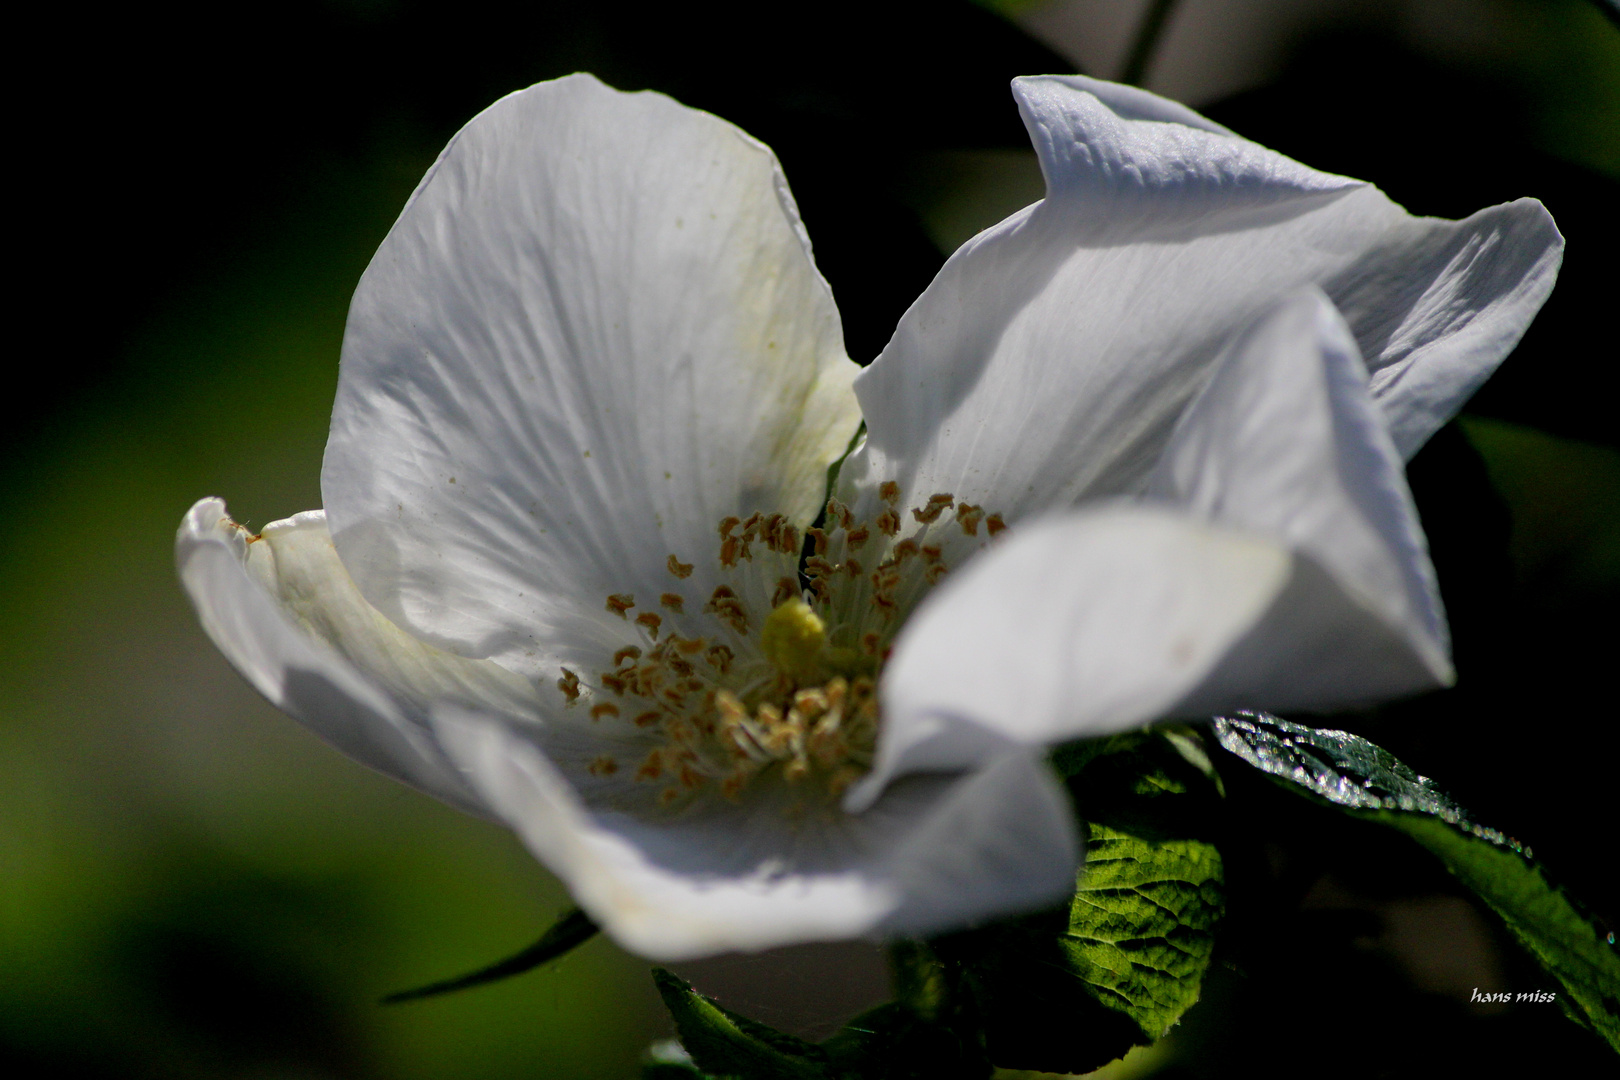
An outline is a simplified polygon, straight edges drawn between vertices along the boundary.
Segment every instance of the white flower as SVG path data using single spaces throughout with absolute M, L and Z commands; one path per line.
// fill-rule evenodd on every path
M 273 702 L 361 761 L 517 830 L 595 920 L 630 950 L 661 959 L 846 936 L 926 933 L 1052 901 L 1071 890 L 1079 853 L 1067 799 L 1042 755 L 1055 742 L 1213 710 L 1346 705 L 1449 681 L 1445 620 L 1400 466 L 1509 352 L 1552 286 L 1563 244 L 1541 204 L 1526 199 L 1453 222 L 1411 217 L 1368 184 L 1312 171 L 1150 94 L 1074 76 L 1019 79 L 1014 89 L 1047 179 L 1048 196 L 956 251 L 865 373 L 844 356 L 838 315 L 773 155 L 733 126 L 654 94 L 622 94 L 576 75 L 503 98 L 461 131 L 423 181 L 363 278 L 351 308 L 322 486 L 326 507 L 246 535 L 216 498 L 200 501 L 181 525 L 177 562 L 205 629 L 238 670 Z M 826 473 L 865 420 L 865 438 L 844 464 L 823 531 L 808 530 L 826 502 Z

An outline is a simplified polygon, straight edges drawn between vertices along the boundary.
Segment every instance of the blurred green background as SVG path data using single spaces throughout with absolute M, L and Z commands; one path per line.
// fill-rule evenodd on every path
M 629 1077 L 644 1046 L 667 1029 L 644 965 L 599 939 L 547 969 L 486 989 L 389 1009 L 377 997 L 507 955 L 536 937 L 567 897 L 513 839 L 351 764 L 257 699 L 204 641 L 174 580 L 172 531 L 195 498 L 217 493 L 251 526 L 320 504 L 318 474 L 346 305 L 359 274 L 417 179 L 455 128 L 503 92 L 581 68 L 624 88 L 657 88 L 737 122 L 777 148 L 845 317 L 851 356 L 867 362 L 954 244 L 1038 195 L 1040 182 L 1005 84 L 1014 74 L 1080 69 L 1117 76 L 1130 43 L 1117 12 L 1087 1 L 772 6 L 302 0 L 253 11 L 190 3 L 30 12 L 18 39 L 47 62 L 15 105 L 21 195 L 14 207 L 17 345 L 0 476 L 0 1062 L 29 1077 Z M 1452 616 L 1462 681 L 1455 690 L 1337 722 L 1381 741 L 1491 822 L 1520 837 L 1612 926 L 1620 915 L 1613 845 L 1615 616 L 1620 596 L 1620 430 L 1614 421 L 1616 198 L 1620 182 L 1620 31 L 1580 0 L 1215 4 L 1173 6 L 1146 84 L 1184 95 L 1229 126 L 1318 166 L 1372 179 L 1416 212 L 1455 216 L 1526 193 L 1546 201 L 1570 243 L 1560 288 L 1519 351 L 1470 409 L 1414 462 L 1411 473 Z M 1471 1011 L 1467 988 L 1530 989 L 1538 976 L 1444 876 L 1392 840 L 1271 820 L 1263 794 L 1234 801 L 1250 847 L 1236 856 L 1232 957 L 1166 1050 L 1132 1067 L 1200 1076 L 1294 1074 L 1303 1053 L 1318 1075 L 1401 1075 L 1446 1064 L 1536 1062 L 1579 1076 L 1592 1045 L 1549 1010 Z M 740 1008 L 806 1031 L 873 992 L 870 960 L 849 952 L 699 969 Z M 1267 1049 L 1257 1059 L 1244 1022 L 1263 1016 Z

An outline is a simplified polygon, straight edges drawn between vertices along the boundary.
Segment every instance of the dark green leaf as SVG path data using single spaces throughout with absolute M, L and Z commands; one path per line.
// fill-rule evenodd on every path
M 577 907 L 563 914 L 537 942 L 515 955 L 473 972 L 410 990 L 393 993 L 381 999 L 381 1004 L 396 1004 L 444 994 L 483 985 L 524 973 L 565 954 L 595 935 L 598 927 Z
M 1184 733 L 1153 731 L 1066 747 L 1058 756 L 1086 830 L 1087 861 L 1068 907 L 941 941 L 941 952 L 960 958 L 975 989 L 992 1060 L 1000 1066 L 1058 1072 L 1086 1072 L 1161 1037 L 1196 1000 L 1213 951 L 1215 926 L 1224 911 L 1223 868 L 1212 834 L 1221 797 L 1199 746 Z
M 989 1077 L 993 1069 L 984 1052 L 974 1001 L 964 991 L 961 966 L 924 942 L 903 940 L 890 945 L 888 951 L 896 1000 L 858 1016 L 822 1045 L 839 1076 L 876 1080 L 978 1080 Z
M 1476 894 L 1503 922 L 1510 933 L 1564 987 L 1560 1002 L 1571 1017 L 1598 1033 L 1620 1051 L 1620 960 L 1612 934 L 1600 929 L 1578 904 L 1548 878 L 1526 848 L 1500 832 L 1477 823 L 1429 779 L 1420 776 L 1371 742 L 1346 732 L 1313 729 L 1264 714 L 1244 713 L 1214 719 L 1214 730 L 1223 749 L 1295 790 L 1335 805 L 1352 814 L 1404 832 L 1437 856 L 1453 875 Z
M 972 1026 L 953 1027 L 924 1017 L 901 1003 L 890 1003 L 861 1014 L 821 1046 L 827 1051 L 837 1076 L 875 1080 L 981 1080 L 990 1076 L 992 1070 L 972 1037 Z
M 818 1046 L 777 1031 L 725 1009 L 664 968 L 654 968 L 652 977 L 674 1020 L 681 1042 L 698 1069 L 713 1076 L 751 1080 L 829 1080 L 833 1075 L 826 1052 Z
M 713 1080 L 692 1064 L 690 1056 L 676 1039 L 666 1039 L 652 1044 L 643 1056 L 641 1080 Z
M 821 1045 L 808 1043 L 729 1011 L 666 970 L 654 969 L 656 984 L 674 1018 L 690 1064 L 667 1053 L 649 1056 L 643 1075 L 661 1080 L 693 1080 L 704 1076 L 764 1080 L 987 1080 L 992 1070 L 976 1040 L 976 1024 L 961 1022 L 953 983 L 926 945 L 904 941 L 896 947 L 905 959 L 896 966 L 901 977 L 903 999 L 863 1013 Z

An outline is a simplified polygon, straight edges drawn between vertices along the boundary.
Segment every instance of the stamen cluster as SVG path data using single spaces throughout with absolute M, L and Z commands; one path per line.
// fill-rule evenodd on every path
M 587 677 L 564 667 L 556 684 L 570 706 L 583 703 L 595 723 L 623 725 L 618 742 L 643 746 L 640 760 L 624 766 L 637 782 L 662 785 L 657 799 L 669 807 L 711 788 L 730 800 L 765 778 L 834 799 L 871 767 L 880 724 L 876 681 L 896 629 L 916 602 L 960 560 L 1006 528 L 999 514 L 935 493 L 908 514 L 916 529 L 903 539 L 898 485 L 891 481 L 879 486 L 876 518 L 864 521 L 836 499 L 829 500 L 821 525 L 801 533 L 783 514 L 728 516 L 717 523 L 716 568 L 721 580 L 698 610 L 691 612 L 680 586 L 696 569 L 671 553 L 665 565 L 674 582 L 657 600 L 660 611 L 640 610 L 632 593 L 609 594 L 604 609 L 633 627 L 637 640 L 616 650 L 609 668 Z M 620 758 L 603 753 L 586 765 L 591 774 L 605 779 L 621 771 Z

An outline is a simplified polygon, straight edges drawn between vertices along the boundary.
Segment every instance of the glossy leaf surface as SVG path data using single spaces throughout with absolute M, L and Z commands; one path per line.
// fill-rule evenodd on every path
M 1612 933 L 1599 926 L 1578 903 L 1548 878 L 1528 848 L 1497 830 L 1477 823 L 1430 779 L 1419 775 L 1370 741 L 1346 732 L 1308 728 L 1260 712 L 1215 718 L 1214 733 L 1224 749 L 1296 790 L 1340 807 L 1357 816 L 1402 831 L 1435 855 L 1460 882 L 1474 892 L 1499 918 L 1518 943 L 1558 981 L 1564 993 L 1558 998 L 1566 1013 L 1620 1050 L 1620 960 Z

